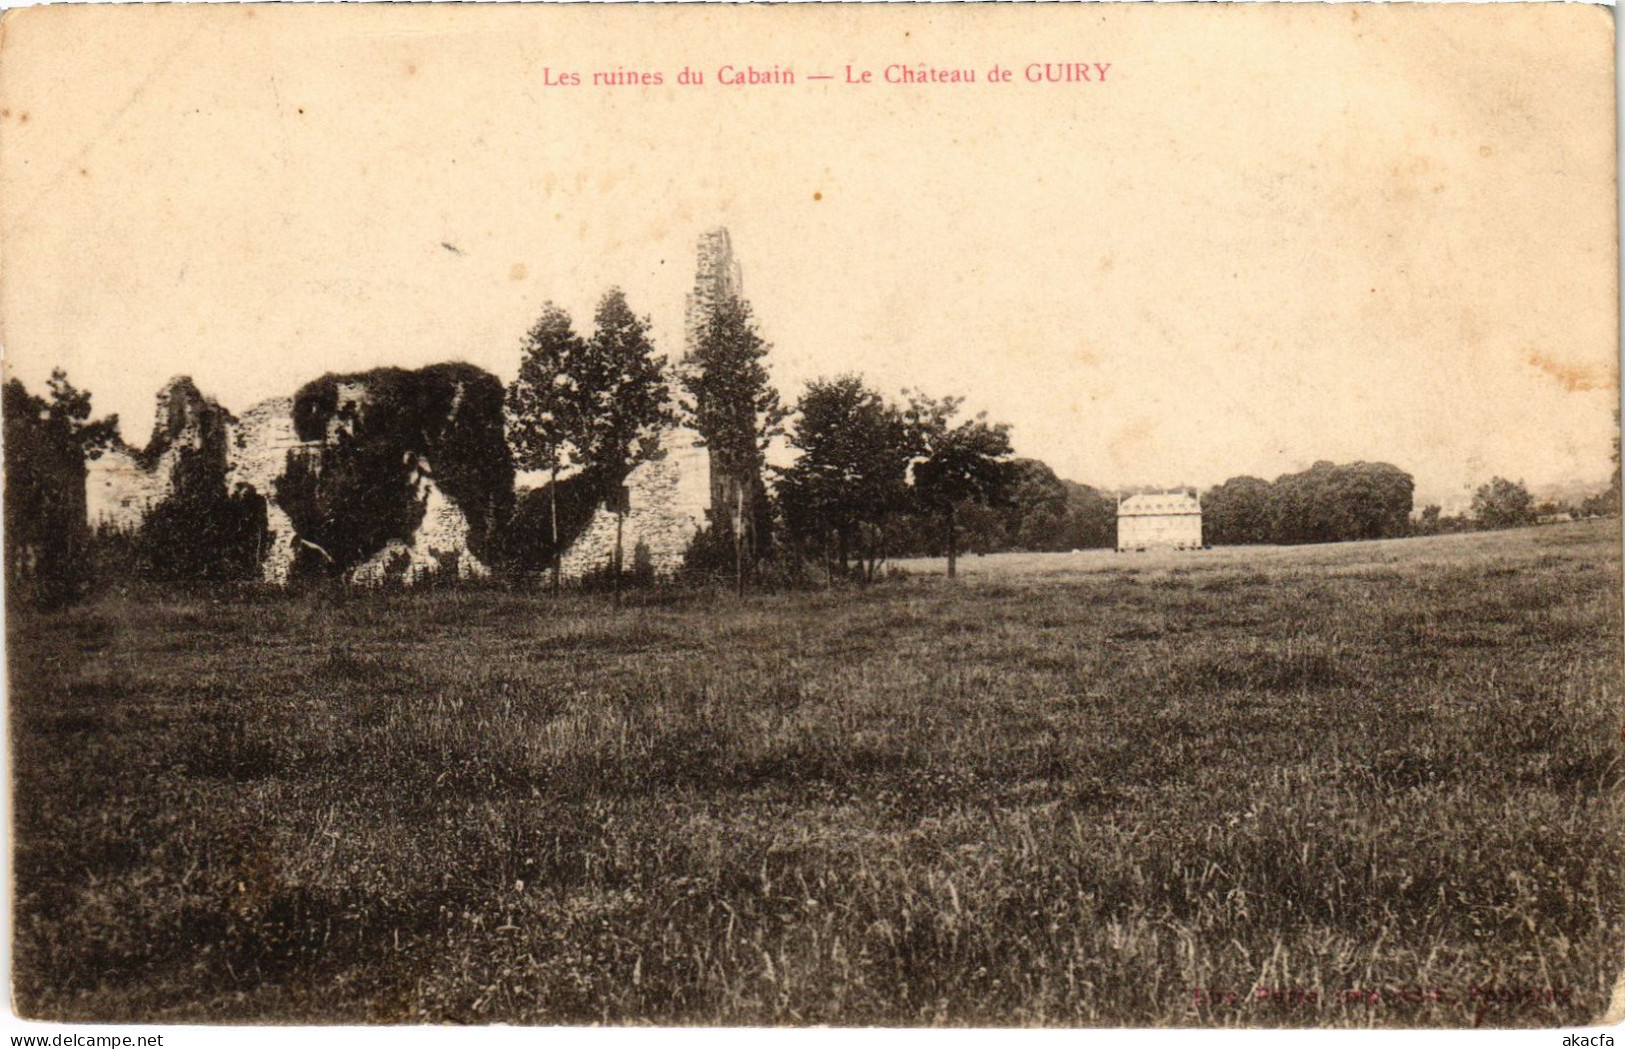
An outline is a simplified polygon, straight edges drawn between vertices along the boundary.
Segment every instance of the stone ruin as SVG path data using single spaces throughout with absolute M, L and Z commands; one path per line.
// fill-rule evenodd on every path
M 627 496 L 622 541 L 624 571 L 646 570 L 659 577 L 674 574 L 682 568 L 684 557 L 694 536 L 706 525 L 710 499 L 710 459 L 693 430 L 674 426 L 661 435 L 660 448 L 651 459 L 637 465 L 624 482 Z M 586 527 L 562 554 L 561 575 L 569 580 L 612 569 L 616 542 L 617 516 L 605 503 L 599 503 Z
M 178 466 L 186 452 L 201 452 L 222 464 L 225 487 L 230 492 L 250 491 L 265 501 L 268 537 L 260 552 L 260 576 L 265 583 L 287 584 L 302 551 L 314 551 L 319 546 L 301 534 L 280 495 L 294 464 L 319 471 L 323 454 L 353 435 L 348 420 L 336 423 L 314 439 L 301 439 L 295 419 L 295 396 L 263 400 L 236 417 L 199 391 L 189 377 L 176 377 L 159 392 L 153 436 L 144 449 L 118 444 L 87 464 L 87 517 L 91 527 L 135 534 L 151 512 L 175 492 Z M 488 576 L 491 569 L 471 551 L 469 518 L 435 481 L 434 465 L 426 455 L 416 456 L 411 473 L 412 498 L 422 507 L 421 521 L 407 537 L 390 541 L 377 553 L 346 571 L 347 580 L 358 583 L 377 583 L 397 574 L 402 582 L 413 583 L 451 563 L 460 579 Z M 364 410 L 372 392 L 364 375 L 337 384 L 351 417 Z M 455 397 L 447 424 L 454 422 L 459 400 Z
M 87 464 L 87 514 L 92 527 L 135 534 L 151 511 L 173 493 L 180 456 L 189 449 L 222 457 L 227 491 L 250 490 L 265 500 L 268 536 L 261 553 L 260 578 L 265 583 L 284 586 L 292 579 L 298 557 L 321 556 L 320 545 L 302 534 L 278 496 L 293 462 L 318 470 L 323 453 L 351 435 L 344 422 L 333 423 L 318 439 L 302 440 L 295 425 L 294 396 L 262 400 L 236 417 L 200 392 L 188 377 L 176 377 L 160 391 L 153 437 L 145 449 L 120 444 Z M 659 451 L 627 476 L 628 510 L 622 530 L 626 569 L 646 568 L 658 577 L 677 573 L 693 536 L 705 525 L 709 496 L 709 458 L 693 431 L 676 426 L 662 435 Z M 461 580 L 489 577 L 493 567 L 472 550 L 470 515 L 437 483 L 433 458 L 418 454 L 411 465 L 410 480 L 414 500 L 423 508 L 420 521 L 408 537 L 391 539 L 369 557 L 346 569 L 345 580 L 357 584 L 418 583 L 448 568 Z M 613 562 L 617 515 L 602 501 L 561 557 L 564 578 L 577 579 L 607 570 Z M 369 396 L 365 385 L 351 382 L 340 385 L 340 397 L 359 409 Z
M 711 313 L 720 304 L 729 298 L 743 298 L 742 270 L 733 252 L 730 235 L 725 228 L 717 228 L 702 234 L 698 240 L 696 251 L 696 273 L 694 287 L 685 299 L 685 343 L 690 352 L 699 343 Z
M 271 537 L 261 562 L 261 577 L 264 582 L 282 586 L 289 581 L 294 564 L 297 539 L 293 523 L 275 497 L 277 479 L 283 475 L 290 456 L 310 455 L 311 446 L 299 440 L 293 425 L 293 397 L 279 397 L 260 402 L 245 411 L 233 424 L 227 446 L 227 484 L 233 491 L 237 485 L 248 485 L 266 499 L 267 527 Z
M 90 528 L 135 532 L 151 510 L 172 494 L 175 473 L 181 456 L 188 452 L 220 451 L 225 432 L 234 420 L 211 398 L 203 396 L 189 377 L 172 378 L 158 394 L 152 435 L 145 448 L 135 448 L 120 442 L 87 463 L 86 512 Z
M 287 499 L 294 478 L 319 479 L 325 464 L 356 438 L 356 420 L 366 418 L 382 382 L 434 374 L 452 391 L 436 427 L 449 433 L 468 420 L 464 396 L 471 383 L 486 390 L 495 378 L 468 365 L 440 365 L 410 373 L 395 369 L 317 379 L 294 396 L 271 398 L 233 416 L 186 377 L 173 378 L 158 395 L 154 433 L 145 449 L 119 445 L 87 464 L 87 516 L 92 527 L 132 533 L 174 492 L 177 464 L 187 450 L 204 452 L 222 462 L 227 492 L 251 492 L 265 501 L 268 538 L 259 551 L 260 578 L 266 583 L 284 586 L 310 557 L 333 559 Z M 355 584 L 414 583 L 448 570 L 464 579 L 490 576 L 493 538 L 506 524 L 517 493 L 505 451 L 483 456 L 500 459 L 507 486 L 482 505 L 468 506 L 447 488 L 470 465 L 422 447 L 403 449 L 412 502 L 422 510 L 409 534 L 395 535 L 343 570 L 346 580 Z M 716 483 L 708 452 L 693 430 L 676 426 L 662 434 L 656 456 L 638 465 L 624 480 L 626 515 L 621 522 L 625 569 L 665 576 L 679 571 L 694 536 L 705 527 Z M 716 229 L 699 237 L 695 285 L 686 302 L 685 333 L 692 348 L 711 308 L 742 291 L 742 277 L 726 229 Z M 577 580 L 612 567 L 618 519 L 607 500 L 597 500 L 561 555 L 562 576 Z M 481 402 L 479 426 L 500 426 L 500 384 L 494 422 L 489 395 Z M 327 412 L 319 421 L 311 415 L 312 391 L 318 388 Z

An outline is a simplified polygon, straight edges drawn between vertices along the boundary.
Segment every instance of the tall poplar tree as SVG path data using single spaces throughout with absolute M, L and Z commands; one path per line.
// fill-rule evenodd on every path
M 558 475 L 566 465 L 582 465 L 592 440 L 590 401 L 581 375 L 589 363 L 587 344 L 576 334 L 569 313 L 550 301 L 524 339 L 519 374 L 506 391 L 505 406 L 508 442 L 516 467 L 522 470 L 544 470 L 549 473 L 551 498 L 552 584 L 555 594 L 560 589 L 562 564 L 558 518 Z
M 117 441 L 117 416 L 91 421 L 91 395 L 72 386 L 63 370 L 54 370 L 48 382 L 48 399 L 33 395 L 15 378 L 4 385 L 4 480 L 5 574 L 8 597 L 17 603 L 57 607 L 77 598 L 85 581 L 88 532 L 85 495 L 86 462 Z
M 682 405 L 712 456 L 712 531 L 731 540 L 734 546 L 736 579 L 742 590 L 746 563 L 755 559 L 757 535 L 764 530 L 767 506 L 764 480 L 765 451 L 771 439 L 781 433 L 786 413 L 763 362 L 771 347 L 758 333 L 749 305 L 740 298 L 726 298 L 711 310 L 695 346 L 682 362 L 680 381 L 687 396 Z
M 581 433 L 583 464 L 600 476 L 617 515 L 616 545 L 613 566 L 618 594 L 623 561 L 622 536 L 628 505 L 620 492 L 627 476 L 639 464 L 659 452 L 660 432 L 675 421 L 662 360 L 657 357 L 649 335 L 650 321 L 633 313 L 619 287 L 607 291 L 596 309 L 594 334 L 587 344 L 580 371 L 580 386 L 585 412 Z

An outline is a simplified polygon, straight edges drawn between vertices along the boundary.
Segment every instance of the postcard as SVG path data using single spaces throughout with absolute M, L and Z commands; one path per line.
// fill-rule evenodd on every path
M 22 1022 L 99 1023 L 1218 1028 L 1586 1028 L 1625 1017 L 1618 233 L 1613 12 L 1585 4 L 43 5 L 0 21 L 0 221 L 13 1009 Z

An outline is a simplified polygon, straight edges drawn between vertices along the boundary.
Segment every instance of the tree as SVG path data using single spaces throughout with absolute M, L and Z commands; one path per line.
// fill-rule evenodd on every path
M 1011 481 L 1005 506 L 1001 514 L 1003 535 L 996 540 L 999 549 L 1014 548 L 1031 551 L 1050 551 L 1068 548 L 1063 533 L 1068 504 L 1068 490 L 1050 467 L 1039 460 L 1020 458 L 1009 462 Z
M 549 472 L 553 591 L 557 593 L 561 586 L 562 553 L 558 523 L 558 476 L 566 465 L 580 465 L 595 436 L 581 375 L 588 353 L 586 343 L 575 333 L 569 313 L 549 301 L 522 343 L 519 374 L 506 390 L 505 409 L 507 440 L 516 467 L 521 470 L 543 470 Z
M 1617 406 L 1614 412 L 1615 432 L 1611 454 L 1613 469 L 1608 489 L 1584 499 L 1579 511 L 1586 516 L 1617 516 L 1621 509 L 1621 462 L 1620 411 Z
M 1360 540 L 1398 537 L 1407 534 L 1413 502 L 1414 482 L 1410 475 L 1389 464 L 1358 462 L 1337 467 L 1330 494 L 1335 508 L 1335 526 L 1339 539 Z
M 1613 466 L 1610 485 L 1603 497 L 1603 506 L 1606 511 L 1616 515 L 1620 512 L 1622 485 L 1621 440 L 1621 411 L 1617 405 L 1614 411 L 1615 429 L 1611 459 Z
M 252 486 L 238 485 L 236 491 L 228 491 L 228 445 L 232 416 L 213 400 L 204 396 L 190 377 L 177 376 L 161 392 L 153 433 L 145 448 L 133 452 L 138 465 L 164 473 L 166 496 L 145 515 L 134 535 L 132 548 L 139 570 L 149 577 L 165 581 L 246 580 L 258 575 L 260 558 L 268 543 L 266 503 Z
M 1246 475 L 1231 478 L 1204 493 L 1201 498 L 1204 539 L 1209 546 L 1270 543 L 1272 537 L 1271 488 L 1269 481 Z
M 1005 548 L 1027 551 L 1056 551 L 1067 548 L 1065 542 L 1065 523 L 1064 509 L 1060 514 L 1044 506 L 1029 510 L 1014 520 L 1015 528 L 1006 532 Z
M 628 474 L 639 464 L 659 452 L 660 430 L 676 420 L 669 406 L 670 394 L 661 360 L 654 356 L 649 319 L 635 316 L 620 288 L 612 288 L 602 297 L 595 315 L 595 330 L 580 361 L 578 387 L 581 395 L 580 454 L 584 467 L 601 478 L 607 492 L 614 493 L 613 503 L 617 516 L 616 546 L 613 566 L 617 596 L 623 562 L 622 537 L 627 504 L 619 494 Z
M 48 399 L 30 394 L 18 379 L 4 385 L 4 509 L 7 594 L 15 601 L 56 608 L 76 598 L 84 582 L 86 548 L 89 537 L 85 504 L 86 462 L 117 440 L 117 416 L 91 421 L 91 395 L 72 386 L 63 370 L 56 369 L 48 382 Z
M 228 495 L 224 464 L 206 448 L 182 448 L 175 463 L 170 494 L 149 512 L 135 535 L 135 547 L 142 571 L 152 578 L 173 581 L 250 580 L 257 574 L 262 553 L 269 539 L 267 503 L 250 485 L 240 485 Z
M 940 518 L 945 531 L 949 579 L 956 577 L 957 541 L 956 512 L 963 502 L 987 506 L 1003 501 L 1012 481 L 1008 424 L 988 424 L 985 413 L 954 423 L 963 399 L 952 397 L 934 399 L 917 392 L 911 394 L 905 416 L 909 428 L 914 459 L 912 471 L 913 487 L 917 500 L 929 513 Z
M 1588 517 L 1603 516 L 1616 516 L 1620 513 L 1621 501 L 1620 487 L 1616 483 L 1600 493 L 1596 493 L 1584 499 L 1578 509 L 1579 515 Z
M 1498 476 L 1478 488 L 1472 500 L 1471 514 L 1478 527 L 1484 529 L 1504 529 L 1529 524 L 1534 520 L 1532 495 L 1521 481 L 1513 482 Z
M 686 397 L 682 406 L 712 457 L 712 532 L 733 541 L 736 581 L 742 590 L 747 561 L 754 562 L 758 535 L 766 533 L 768 507 L 763 476 L 767 444 L 780 433 L 787 414 L 762 362 L 771 347 L 758 335 L 748 302 L 730 296 L 717 303 L 709 313 L 695 346 L 682 362 L 678 375 Z
M 884 556 L 887 519 L 907 506 L 907 476 L 910 457 L 909 433 L 901 413 L 854 375 L 812 381 L 796 405 L 797 418 L 790 432 L 790 444 L 802 453 L 793 465 L 781 472 L 777 491 L 788 530 L 801 544 L 818 547 L 831 574 L 837 564 L 842 575 L 849 573 L 851 556 L 856 554 L 862 579 L 872 581 Z
M 1090 486 L 1063 480 L 1067 490 L 1067 505 L 1063 526 L 1063 549 L 1111 548 L 1115 543 L 1116 505 L 1113 497 Z
M 1272 536 L 1277 543 L 1318 543 L 1402 536 L 1408 532 L 1414 485 L 1411 475 L 1390 464 L 1358 462 L 1340 465 L 1321 460 L 1304 472 L 1279 476 L 1270 489 Z

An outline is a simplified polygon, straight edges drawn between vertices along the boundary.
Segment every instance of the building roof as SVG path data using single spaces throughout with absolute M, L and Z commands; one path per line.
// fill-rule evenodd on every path
M 1118 509 L 1118 516 L 1149 516 L 1201 514 L 1200 503 L 1193 496 L 1183 492 L 1168 493 L 1145 493 L 1132 496 L 1122 501 Z

